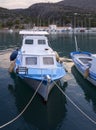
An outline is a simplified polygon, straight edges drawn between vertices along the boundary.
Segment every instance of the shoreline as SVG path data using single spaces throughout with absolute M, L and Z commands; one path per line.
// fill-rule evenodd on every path
M 0 34 L 2 32 L 7 33 L 5 32 L 10 33 L 19 33 L 20 29 L 10 29 L 4 28 L 6 29 L 0 29 Z
M 0 51 L 0 68 L 8 69 L 10 65 L 10 59 L 9 59 L 11 52 L 11 50 L 9 51 L 1 53 Z

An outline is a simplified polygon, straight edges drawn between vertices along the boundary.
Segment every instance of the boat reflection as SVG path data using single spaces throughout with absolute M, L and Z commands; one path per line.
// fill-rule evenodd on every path
M 66 116 L 67 111 L 66 106 L 66 97 L 63 95 L 62 94 L 56 86 L 55 85 L 51 93 L 50 94 L 48 102 L 45 105 L 45 103 L 42 99 L 42 97 L 37 94 L 28 108 L 23 115 L 23 117 L 26 122 L 26 123 L 30 124 L 30 125 L 35 127 L 40 130 L 52 130 L 58 127 L 58 126 Z M 17 79 L 16 75 L 12 74 L 11 73 L 11 77 L 14 81 L 14 85 L 9 85 L 9 89 L 14 96 L 15 98 L 16 106 L 19 112 L 20 113 L 29 101 L 34 93 L 34 90 L 31 88 L 25 83 L 20 79 Z M 63 91 L 66 88 L 67 84 L 66 82 L 63 87 Z
M 87 102 L 91 103 L 92 102 L 93 111 L 96 113 L 96 87 L 93 85 L 87 80 L 85 80 L 83 76 L 79 73 L 75 67 L 74 65 L 71 70 L 73 75 L 74 75 L 75 78 L 78 84 L 79 86 L 80 84 L 80 86 L 84 92 L 85 98 L 87 101 Z

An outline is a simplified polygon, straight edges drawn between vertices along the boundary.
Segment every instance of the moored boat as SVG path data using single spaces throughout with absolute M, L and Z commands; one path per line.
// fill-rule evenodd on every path
M 75 52 L 71 52 L 70 54 L 75 66 L 77 69 L 84 77 L 85 78 L 92 83 L 92 84 L 96 86 L 96 54 L 92 54 L 88 52 L 84 52 L 76 51 Z
M 46 101 L 48 100 L 48 96 L 52 89 L 54 85 L 54 82 L 56 82 L 66 75 L 65 68 L 64 70 L 64 65 L 59 60 L 56 56 L 56 54 L 53 50 L 48 44 L 48 40 L 46 35 L 48 35 L 48 33 L 44 31 L 33 31 L 24 30 L 20 31 L 20 34 L 24 36 L 23 37 L 22 45 L 21 49 L 12 53 L 10 57 L 11 57 L 10 59 L 12 62 L 10 67 L 11 71 L 13 70 L 16 74 L 30 85 L 35 91 L 41 82 L 42 82 L 42 84 L 38 90 L 38 92 L 44 99 Z

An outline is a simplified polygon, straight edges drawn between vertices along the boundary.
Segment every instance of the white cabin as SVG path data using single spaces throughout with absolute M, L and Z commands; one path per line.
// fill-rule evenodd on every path
M 24 34 L 22 44 L 22 45 L 20 53 L 22 54 L 18 56 L 19 59 L 19 56 L 23 57 L 20 59 L 22 59 L 21 64 L 22 67 L 33 68 L 52 68 L 56 67 L 56 59 L 55 52 L 49 47 L 47 37 L 43 35 L 43 34 L 42 30 L 40 34 L 40 31 L 36 33 L 36 30 L 34 35 L 33 33 L 32 35 L 32 31 L 31 34 L 23 31 L 23 32 L 19 34 Z M 46 34 L 45 32 L 44 34 Z M 34 34 L 34 31 L 33 32 Z

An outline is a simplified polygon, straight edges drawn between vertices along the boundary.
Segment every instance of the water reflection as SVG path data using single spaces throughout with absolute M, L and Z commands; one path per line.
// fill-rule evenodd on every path
M 56 129 L 56 128 L 59 124 L 66 116 L 66 111 L 67 113 L 66 106 L 66 99 L 64 95 L 60 92 L 56 86 L 54 86 L 54 87 L 51 93 L 50 93 L 48 102 L 46 104 L 44 103 L 42 97 L 37 94 L 36 96 L 28 108 L 23 115 L 25 121 L 29 124 L 33 126 L 34 126 L 40 130 L 51 130 Z M 12 85 L 10 84 L 8 88 L 9 88 L 10 92 L 14 95 L 17 108 L 18 108 L 19 112 L 23 111 L 22 110 L 26 105 L 32 96 L 34 92 L 35 91 L 31 88 L 25 83 L 20 79 L 13 74 L 11 74 L 11 77 L 14 81 L 14 85 Z M 65 83 L 65 85 L 63 86 L 64 90 L 67 84 Z
M 20 44 L 21 39 L 19 34 L 14 32 L 15 33 L 10 34 L 12 33 L 4 32 L 0 32 L 0 50 L 4 50 L 10 48 L 14 48 L 21 45 Z
M 83 78 L 83 76 L 79 73 L 75 67 L 74 65 L 72 68 L 72 73 L 74 76 L 77 82 L 80 86 L 84 92 L 85 98 L 90 104 L 92 101 L 92 106 L 95 113 L 96 113 L 96 87 L 90 83 L 90 82 Z
M 73 35 L 69 34 L 70 35 L 66 34 L 61 34 L 57 35 L 50 35 L 49 38 L 50 43 L 52 48 L 58 52 L 60 56 L 64 56 L 69 57 L 69 52 L 71 52 L 71 50 L 74 50 L 74 45 L 73 47 L 74 44 Z
M 75 45 L 74 34 L 67 34 L 63 33 L 65 34 L 59 34 L 49 35 L 48 38 L 50 44 L 53 49 L 58 52 L 60 56 L 63 56 L 70 57 L 70 52 L 74 51 L 75 49 Z M 4 50 L 9 48 L 13 48 L 20 47 L 22 43 L 21 44 L 22 39 L 21 35 L 18 35 L 20 34 L 16 32 L 12 33 L 4 32 L 0 32 L 0 50 Z M 79 50 L 86 51 L 86 50 L 93 53 L 96 53 L 96 34 L 91 34 L 81 33 L 79 34 L 75 34 L 77 38 L 78 46 L 81 49 Z

